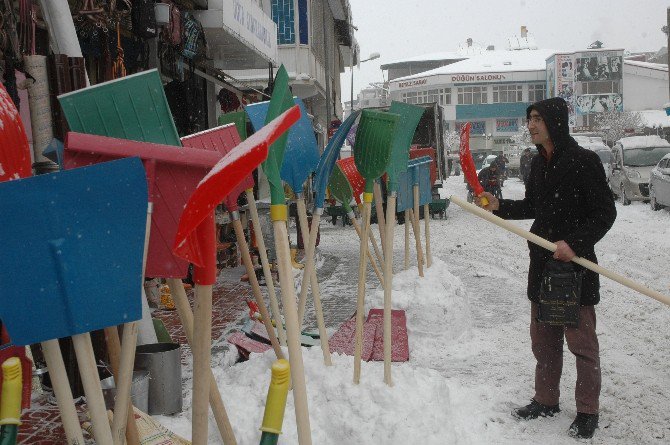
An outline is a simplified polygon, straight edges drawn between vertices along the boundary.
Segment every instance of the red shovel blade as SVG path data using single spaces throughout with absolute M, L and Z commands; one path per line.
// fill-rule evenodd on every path
M 471 124 L 469 121 L 461 127 L 460 136 L 460 142 L 459 155 L 461 167 L 465 177 L 470 186 L 473 190 L 475 195 L 478 196 L 482 194 L 484 190 L 478 179 L 475 165 L 470 151 L 469 144 Z
M 241 140 L 235 124 L 228 124 L 187 136 L 181 139 L 182 145 L 187 147 L 219 152 L 223 154 L 227 154 L 239 144 Z M 225 197 L 224 202 L 227 210 L 232 212 L 238 210 L 237 200 L 241 193 L 254 187 L 253 175 L 250 174 Z
M 358 170 L 355 164 L 354 157 L 350 157 L 338 160 L 337 163 L 348 180 L 352 188 L 353 196 L 357 204 L 361 204 L 361 195 L 364 191 L 365 185 L 365 180 Z
M 211 270 L 216 269 L 210 255 L 205 256 L 201 253 L 206 251 L 204 245 L 207 241 L 197 236 L 196 228 L 213 212 L 215 208 L 235 187 L 267 158 L 269 145 L 289 129 L 300 117 L 300 110 L 298 106 L 294 106 L 279 116 L 225 155 L 209 173 L 201 181 L 187 203 L 181 216 L 173 249 L 174 253 L 196 265 Z
M 23 124 L 20 118 L 19 112 L 2 84 L 0 84 L 0 182 L 31 176 L 31 156 L 30 149 Z

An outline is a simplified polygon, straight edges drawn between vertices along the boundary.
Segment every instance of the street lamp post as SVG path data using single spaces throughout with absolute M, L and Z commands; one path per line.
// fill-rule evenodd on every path
M 354 101 L 353 103 L 354 97 L 354 84 L 353 57 L 352 59 L 352 63 L 350 67 L 351 71 L 351 85 L 350 98 L 351 96 L 350 109 L 352 113 L 354 109 Z M 372 60 L 377 59 L 380 57 L 380 53 L 376 52 L 370 54 L 370 56 L 366 59 L 359 61 L 359 65 L 364 62 L 366 62 Z

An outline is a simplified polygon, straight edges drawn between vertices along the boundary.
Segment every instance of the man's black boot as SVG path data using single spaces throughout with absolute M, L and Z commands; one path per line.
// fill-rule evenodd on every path
M 598 426 L 599 415 L 597 414 L 578 413 L 575 419 L 569 428 L 568 433 L 571 436 L 577 438 L 589 438 L 593 437 L 595 430 Z
M 517 408 L 512 411 L 512 416 L 521 420 L 529 420 L 541 417 L 551 417 L 560 411 L 559 404 L 551 406 L 541 404 L 533 399 L 531 399 L 531 403 L 523 407 Z

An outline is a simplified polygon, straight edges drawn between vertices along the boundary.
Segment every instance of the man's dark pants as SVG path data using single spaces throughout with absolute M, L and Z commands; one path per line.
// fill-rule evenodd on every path
M 596 318 L 594 306 L 580 306 L 579 326 L 575 328 L 560 326 L 555 326 L 537 322 L 538 303 L 531 303 L 531 314 L 530 333 L 533 353 L 537 361 L 535 376 L 535 401 L 545 405 L 555 405 L 559 404 L 560 388 L 560 383 L 563 361 L 563 338 L 565 337 L 569 350 L 576 356 L 577 378 L 575 390 L 576 407 L 578 412 L 592 414 L 598 413 L 599 405 L 599 395 L 601 387 L 601 373 L 599 355 L 599 346 L 596 334 Z

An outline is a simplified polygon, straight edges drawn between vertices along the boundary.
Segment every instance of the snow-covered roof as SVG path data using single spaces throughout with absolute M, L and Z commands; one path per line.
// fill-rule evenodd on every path
M 640 67 L 664 71 L 668 72 L 668 65 L 666 64 L 652 63 L 648 62 L 644 62 L 632 60 L 624 60 L 624 64 Z
M 438 52 L 436 53 L 432 53 L 409 57 L 388 62 L 382 65 L 389 65 L 412 62 L 424 62 L 448 60 L 468 58 L 469 56 L 459 54 L 456 52 Z
M 517 50 L 487 51 L 479 55 L 473 56 L 468 59 L 464 60 L 428 71 L 396 79 L 393 81 L 399 81 L 438 75 L 461 74 L 501 72 L 532 71 L 546 71 L 546 59 L 557 52 L 555 50 L 541 49 L 537 50 Z
M 636 112 L 640 114 L 644 126 L 650 128 L 663 128 L 670 127 L 670 116 L 667 115 L 665 111 L 661 110 L 645 110 Z
M 625 137 L 616 142 L 620 143 L 624 149 L 644 148 L 649 147 L 653 147 L 670 146 L 669 142 L 659 136 L 655 135 L 651 135 L 647 136 L 637 136 Z

